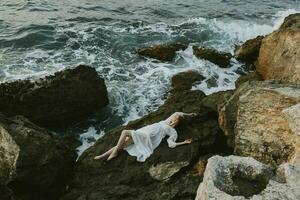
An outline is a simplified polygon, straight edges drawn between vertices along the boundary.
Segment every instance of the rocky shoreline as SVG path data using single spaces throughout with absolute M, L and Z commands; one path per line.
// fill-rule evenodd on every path
M 0 84 L 0 150 L 0 199 L 31 200 L 43 199 L 48 200 L 60 199 L 65 200 L 112 200 L 116 199 L 137 200 L 176 200 L 249 199 L 300 199 L 300 59 L 300 14 L 294 14 L 287 17 L 279 29 L 266 36 L 260 36 L 237 46 L 234 55 L 203 47 L 193 47 L 194 55 L 200 59 L 205 59 L 222 67 L 230 67 L 230 60 L 233 56 L 238 60 L 245 63 L 251 71 L 237 80 L 235 90 L 215 93 L 207 96 L 201 91 L 191 90 L 193 84 L 203 81 L 203 77 L 197 71 L 188 71 L 177 74 L 172 78 L 172 87 L 163 105 L 143 118 L 131 122 L 126 125 L 114 128 L 83 153 L 75 164 L 76 155 L 74 148 L 61 140 L 57 134 L 39 126 L 50 128 L 65 126 L 79 121 L 108 104 L 107 91 L 104 81 L 92 67 L 80 66 L 57 73 L 53 76 L 35 81 L 22 81 Z M 191 145 L 183 146 L 170 150 L 164 141 L 145 163 L 138 163 L 124 151 L 112 162 L 96 161 L 92 158 L 112 146 L 123 129 L 135 129 L 164 119 L 175 111 L 196 112 L 199 116 L 187 118 L 177 129 L 179 140 L 192 137 L 194 141 Z M 176 51 L 186 49 L 187 45 L 177 44 L 166 44 L 152 47 L 146 47 L 137 51 L 142 56 L 168 62 L 173 61 Z

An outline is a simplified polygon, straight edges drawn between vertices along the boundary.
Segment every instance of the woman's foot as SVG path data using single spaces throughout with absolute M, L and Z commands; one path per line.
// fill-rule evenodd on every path
M 98 155 L 100 156 L 96 156 L 95 155 L 94 160 L 98 160 L 103 158 L 105 156 L 102 155 Z
M 118 153 L 116 152 L 112 152 L 108 158 L 107 161 L 109 161 L 116 157 L 117 157 Z

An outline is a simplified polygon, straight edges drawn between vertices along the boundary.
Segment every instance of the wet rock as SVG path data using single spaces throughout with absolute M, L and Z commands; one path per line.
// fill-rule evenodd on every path
M 258 62 L 257 70 L 266 80 L 273 79 L 280 81 L 283 83 L 300 83 L 300 24 L 300 13 L 294 14 L 287 17 L 284 22 L 278 30 L 270 34 L 263 39 L 262 42 L 259 55 Z
M 52 200 L 57 199 L 60 194 L 64 191 L 66 182 L 69 177 L 75 163 L 76 155 L 75 151 L 71 150 L 61 142 L 57 136 L 45 129 L 39 127 L 29 121 L 25 117 L 17 116 L 9 119 L 0 114 L 0 136 L 1 140 L 0 147 L 1 158 L 0 156 L 1 180 L 3 175 L 3 163 L 4 165 L 4 176 L 9 178 L 4 183 L 12 192 L 7 195 L 13 195 L 13 199 L 25 199 L 40 200 L 38 199 Z
M 230 58 L 231 60 L 232 56 L 230 53 L 222 52 L 220 52 L 214 49 L 202 47 L 193 46 L 193 53 L 196 57 L 200 59 L 204 59 L 209 61 L 223 68 L 229 67 L 230 63 Z
M 244 62 L 248 64 L 252 64 L 257 61 L 261 44 L 261 42 L 264 37 L 265 36 L 257 36 L 257 37 L 246 41 L 246 42 L 241 45 L 236 46 L 234 53 L 235 58 L 240 61 Z
M 194 173 L 196 164 L 201 156 L 206 155 L 212 152 L 224 152 L 223 145 L 225 141 L 220 131 L 217 120 L 217 112 L 208 108 L 204 108 L 201 101 L 205 96 L 203 92 L 186 90 L 184 86 L 182 90 L 172 90 L 164 104 L 155 111 L 140 119 L 130 122 L 126 127 L 120 126 L 110 131 L 93 146 L 84 152 L 80 158 L 77 165 L 72 179 L 70 183 L 70 189 L 62 199 L 64 200 L 71 199 L 107 199 L 111 200 L 116 199 L 138 200 L 140 199 L 157 200 L 162 199 L 169 200 L 173 199 L 190 200 L 195 198 L 197 186 L 200 184 L 202 174 L 198 173 Z M 175 111 L 192 112 L 197 112 L 200 116 L 187 118 L 184 121 L 177 129 L 179 141 L 189 138 L 193 138 L 194 142 L 189 145 L 185 145 L 172 149 L 168 148 L 165 139 L 148 159 L 143 163 L 137 162 L 134 157 L 129 156 L 125 151 L 120 152 L 118 157 L 107 163 L 103 161 L 94 161 L 93 157 L 112 147 L 116 143 L 122 129 L 136 129 L 149 124 L 160 121 L 166 118 Z
M 81 65 L 73 69 L 67 69 L 63 71 L 55 73 L 54 76 L 49 76 L 43 79 L 32 82 L 28 80 L 17 81 L 9 83 L 0 84 L 0 111 L 8 116 L 21 115 L 27 117 L 33 122 L 46 127 L 61 127 L 81 120 L 97 110 L 108 104 L 107 92 L 104 80 L 98 76 L 94 68 Z
M 267 200 L 279 199 L 290 200 L 294 200 L 299 199 L 300 195 L 299 188 L 299 179 L 300 173 L 299 168 L 288 164 L 282 164 L 277 170 L 275 175 L 273 168 L 267 165 L 261 163 L 252 158 L 233 156 L 226 157 L 214 156 L 208 160 L 208 162 L 203 181 L 200 185 L 198 189 L 196 200 L 211 200 L 216 199 L 239 200 L 247 200 L 245 199 L 258 200 L 262 199 Z
M 235 154 L 242 156 L 250 156 L 262 162 L 274 165 L 278 165 L 284 162 L 289 162 L 294 163 L 299 162 L 299 150 L 300 138 L 297 132 L 299 124 L 297 105 L 300 101 L 300 85 L 288 85 L 266 82 L 253 82 L 248 82 L 240 86 L 236 92 L 220 111 L 219 116 L 219 122 L 221 127 L 224 131 L 228 138 L 228 142 L 234 149 Z
M 162 44 L 160 45 L 156 45 L 149 47 L 142 48 L 137 50 L 137 52 L 139 55 L 147 57 L 156 59 L 162 61 L 171 61 L 175 58 L 176 54 L 176 51 L 183 50 L 187 49 L 187 45 L 179 44 Z
M 188 71 L 182 72 L 177 74 L 172 77 L 172 86 L 173 92 L 175 91 L 190 90 L 192 87 L 193 83 L 198 82 L 204 80 L 204 77 L 200 74 L 198 72 L 194 71 L 190 70 L 192 71 Z

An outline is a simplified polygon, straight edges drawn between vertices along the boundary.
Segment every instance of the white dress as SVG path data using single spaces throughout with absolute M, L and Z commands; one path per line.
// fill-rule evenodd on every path
M 153 153 L 154 149 L 158 147 L 164 137 L 167 135 L 169 136 L 167 140 L 168 145 L 171 149 L 172 148 L 176 147 L 177 133 L 175 129 L 169 125 L 171 118 L 175 115 L 179 115 L 183 116 L 184 113 L 180 112 L 175 112 L 175 113 L 165 120 L 149 125 L 146 126 L 136 130 L 133 130 L 131 133 L 133 141 L 133 144 L 129 145 L 128 147 L 124 148 L 131 156 L 133 156 L 137 157 L 137 161 L 142 162 L 143 162 Z

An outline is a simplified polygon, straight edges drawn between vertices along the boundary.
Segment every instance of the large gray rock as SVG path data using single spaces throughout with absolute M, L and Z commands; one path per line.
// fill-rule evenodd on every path
M 76 153 L 61 142 L 59 137 L 55 136 L 55 134 L 37 126 L 29 121 L 25 118 L 20 116 L 10 118 L 0 115 L 0 156 L 0 176 L 1 184 L 4 184 L 12 190 L 14 199 L 20 199 L 41 200 L 39 199 L 52 200 L 57 199 L 60 194 L 65 190 L 65 185 L 75 163 Z
M 1 112 L 8 116 L 21 115 L 25 116 L 35 123 L 48 127 L 61 127 L 76 122 L 83 119 L 92 113 L 108 104 L 107 92 L 104 80 L 98 76 L 94 68 L 81 65 L 73 69 L 68 69 L 55 73 L 54 76 L 49 76 L 34 82 L 27 80 L 17 81 L 9 83 L 4 83 L 0 84 L 0 112 Z
M 74 175 L 69 185 L 70 187 L 68 193 L 61 199 L 66 200 L 83 199 L 96 200 L 115 200 L 119 199 L 134 200 L 158 200 L 162 199 L 167 200 L 176 199 L 187 200 L 191 200 L 195 198 L 197 187 L 201 180 L 203 173 L 200 165 L 208 159 L 207 154 L 214 153 L 226 152 L 226 148 L 225 141 L 218 126 L 216 111 L 202 106 L 202 101 L 205 96 L 202 92 L 189 90 L 184 87 L 178 87 L 183 89 L 172 90 L 164 104 L 157 110 L 138 120 L 131 122 L 125 127 L 118 127 L 106 133 L 104 137 L 97 141 L 95 145 L 84 152 L 77 163 Z M 196 117 L 187 118 L 177 129 L 179 137 L 179 141 L 189 138 L 193 138 L 194 142 L 189 145 L 185 145 L 172 149 L 168 148 L 164 140 L 150 157 L 143 163 L 137 162 L 134 157 L 129 156 L 125 151 L 120 152 L 118 157 L 109 162 L 99 161 L 93 160 L 93 157 L 101 153 L 115 145 L 122 129 L 136 129 L 149 124 L 163 120 L 176 111 L 191 112 L 196 112 L 200 114 Z M 180 73 L 175 80 L 177 87 L 180 80 L 186 85 L 185 81 L 191 81 L 180 76 L 185 76 L 185 73 Z
M 288 164 L 282 164 L 277 170 L 275 175 L 273 168 L 267 165 L 261 163 L 252 158 L 233 156 L 226 157 L 214 156 L 208 160 L 208 162 L 204 176 L 204 178 L 198 189 L 196 200 L 213 200 L 217 199 L 228 200 L 244 200 L 248 199 L 255 200 L 272 200 L 276 199 L 285 200 L 298 200 L 300 197 L 299 182 L 300 184 L 300 173 L 299 168 Z

